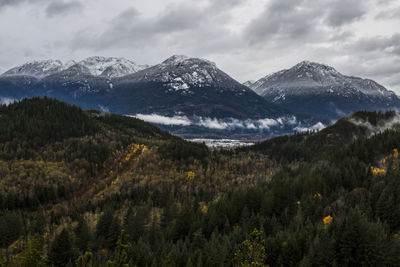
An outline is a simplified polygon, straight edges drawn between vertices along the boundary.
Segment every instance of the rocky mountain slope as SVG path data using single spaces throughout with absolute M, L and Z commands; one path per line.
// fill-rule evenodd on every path
M 359 110 L 381 110 L 396 109 L 400 107 L 400 98 L 393 92 L 388 90 L 381 85 L 372 80 L 343 75 L 333 68 L 322 64 L 306 61 L 304 61 L 289 69 L 280 71 L 262 78 L 255 82 L 249 82 L 245 84 L 267 100 L 284 106 L 292 111 L 308 113 L 318 116 L 322 116 L 335 119 Z

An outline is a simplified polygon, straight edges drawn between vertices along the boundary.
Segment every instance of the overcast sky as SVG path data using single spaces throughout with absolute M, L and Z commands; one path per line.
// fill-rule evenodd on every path
M 333 66 L 342 73 L 373 79 L 400 94 L 400 1 L 396 0 L 145 0 L 0 0 L 0 72 L 30 60 L 46 59 L 77 60 L 94 55 L 126 57 L 140 64 L 156 64 L 174 54 L 183 54 L 188 56 L 206 58 L 215 62 L 223 70 L 239 81 L 254 80 L 281 69 L 290 67 L 303 60 L 315 61 Z

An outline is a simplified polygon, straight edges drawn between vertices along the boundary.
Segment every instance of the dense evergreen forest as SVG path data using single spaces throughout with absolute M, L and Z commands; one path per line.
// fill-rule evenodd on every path
M 370 130 L 383 128 L 398 115 L 394 112 L 359 112 L 319 132 L 279 137 L 262 142 L 250 147 L 227 150 L 210 150 L 203 144 L 195 144 L 181 139 L 140 120 L 96 111 L 85 111 L 53 99 L 32 98 L 6 106 L 0 106 L 0 266 L 247 266 L 400 266 L 400 132 L 395 126 L 380 132 Z

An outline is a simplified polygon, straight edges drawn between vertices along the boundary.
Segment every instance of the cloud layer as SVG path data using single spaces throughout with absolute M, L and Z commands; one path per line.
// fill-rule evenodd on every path
M 367 128 L 369 132 L 369 136 L 382 132 L 391 128 L 395 127 L 399 128 L 400 126 L 400 114 L 396 112 L 396 115 L 389 119 L 385 121 L 381 121 L 376 125 L 372 125 L 369 121 L 365 121 L 365 120 L 351 118 L 349 121 L 358 126 L 361 126 Z
M 175 125 L 184 126 L 188 126 L 192 124 L 188 117 L 184 116 L 178 116 L 168 117 L 156 114 L 138 114 L 134 116 L 132 116 L 137 118 L 151 123 L 165 125 L 172 125 L 177 126 Z
M 16 100 L 17 102 L 17 100 L 10 98 L 4 97 L 0 97 L 0 105 L 8 105 L 14 103 Z
M 206 117 L 199 117 L 197 116 L 190 118 L 186 116 L 177 115 L 170 117 L 152 113 L 154 114 L 136 114 L 134 117 L 138 118 L 151 123 L 164 125 L 177 126 L 196 126 L 203 127 L 215 130 L 229 130 L 242 129 L 260 131 L 269 131 L 278 128 L 289 127 L 294 129 L 299 132 L 304 132 L 310 130 L 320 130 L 327 127 L 320 122 L 310 127 L 303 126 L 293 115 L 293 117 L 269 118 L 254 120 L 249 119 L 247 120 L 242 120 L 231 118 L 222 119 Z
M 387 0 L 297 0 L 259 0 L 255 1 L 237 0 L 149 0 L 145 1 L 127 0 L 0 0 L 0 34 L 2 38 L 0 45 L 0 72 L 29 60 L 51 58 L 59 58 L 65 61 L 95 55 L 126 57 L 143 64 L 156 64 L 173 54 L 183 54 L 210 59 L 229 74 L 240 81 L 254 80 L 281 69 L 290 67 L 305 59 L 329 64 L 346 74 L 371 78 L 400 93 L 400 30 L 398 26 L 400 21 L 400 2 Z

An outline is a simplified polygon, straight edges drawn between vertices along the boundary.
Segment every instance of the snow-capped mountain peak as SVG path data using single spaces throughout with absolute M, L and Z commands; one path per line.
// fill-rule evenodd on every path
M 388 90 L 374 81 L 351 76 L 347 76 L 340 73 L 332 67 L 323 64 L 307 61 L 302 61 L 289 69 L 285 69 L 275 73 L 266 76 L 255 82 L 247 85 L 252 89 L 267 100 L 279 104 L 287 106 L 297 112 L 311 113 L 316 111 L 327 114 L 343 115 L 362 109 L 373 109 L 388 108 L 399 104 L 400 100 L 394 92 Z
M 281 96 L 296 95 L 319 94 L 327 93 L 346 96 L 363 94 L 368 95 L 385 95 L 389 96 L 393 94 L 380 85 L 373 81 L 344 75 L 340 73 L 332 67 L 323 64 L 307 61 L 303 61 L 290 68 L 268 75 L 261 79 L 249 85 L 255 91 L 262 96 L 275 95 L 274 99 L 282 99 Z
M 193 58 L 183 55 L 173 55 L 161 63 L 160 66 L 165 68 L 168 67 L 177 67 L 184 66 L 186 67 L 191 65 L 195 65 L 195 67 L 200 64 L 203 65 L 208 65 L 213 68 L 216 68 L 216 64 L 214 62 L 204 59 L 197 58 Z
M 189 59 L 189 57 L 184 55 L 174 55 L 170 57 L 169 58 L 162 62 L 162 64 L 169 65 L 174 65 L 180 63 Z
M 87 67 L 91 75 L 96 76 L 102 76 L 112 78 L 116 77 L 120 77 L 137 72 L 147 67 L 148 66 L 142 66 L 124 58 L 104 57 L 97 56 L 93 56 L 85 59 L 77 63 L 78 64 Z
M 66 62 L 65 64 L 59 60 L 45 60 L 29 62 L 11 69 L 4 73 L 3 76 L 32 76 L 40 79 L 51 75 L 60 73 L 64 76 L 66 71 L 67 76 L 80 75 L 88 75 L 105 77 L 109 78 L 120 77 L 134 73 L 149 67 L 146 65 L 139 65 L 132 61 L 122 58 L 94 56 L 77 62 L 73 60 Z
M 323 73 L 326 75 L 327 74 L 338 74 L 338 72 L 333 67 L 319 63 L 305 60 L 306 61 L 303 61 L 294 66 L 293 69 L 297 70 L 298 71 L 313 71 Z
M 192 58 L 180 55 L 174 55 L 159 64 L 127 77 L 126 81 L 143 82 L 162 82 L 168 91 L 180 91 L 184 94 L 192 93 L 190 88 L 195 87 L 207 87 L 216 86 L 222 88 L 228 88 L 233 90 L 237 87 L 238 83 L 231 78 L 226 74 L 217 68 L 215 63 L 204 59 L 196 58 Z M 242 88 L 247 88 L 243 86 Z
M 64 64 L 59 60 L 37 60 L 39 61 L 34 61 L 28 62 L 24 64 L 11 69 L 2 74 L 4 76 L 18 76 L 22 75 L 27 76 L 32 76 L 37 78 L 41 78 L 58 72 L 63 70 L 66 68 Z

